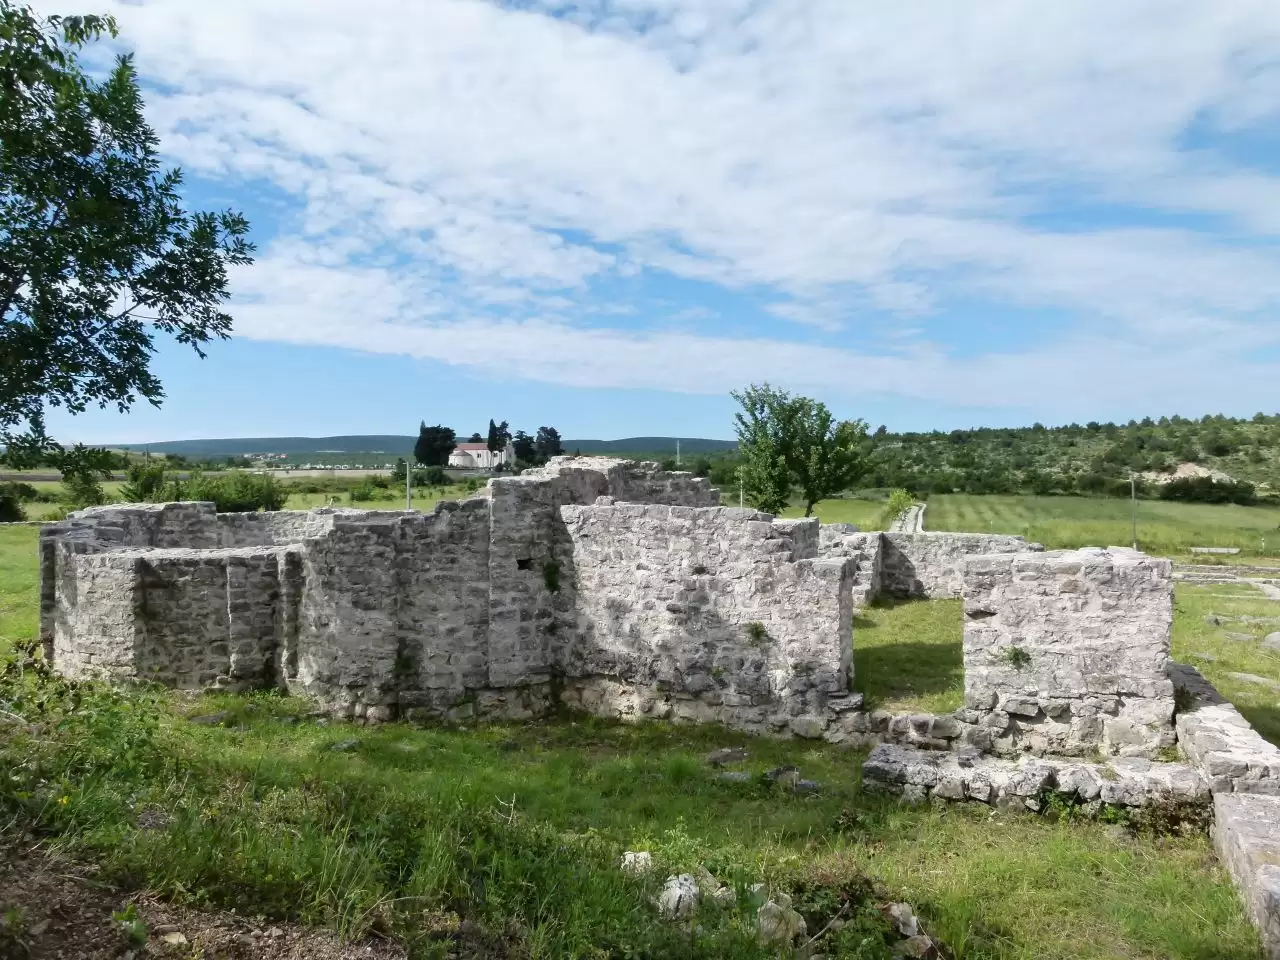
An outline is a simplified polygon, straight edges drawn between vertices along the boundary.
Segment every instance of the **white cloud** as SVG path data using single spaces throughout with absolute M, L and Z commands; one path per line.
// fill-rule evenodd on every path
M 1280 234 L 1280 177 L 1214 150 L 1215 137 L 1261 128 L 1280 114 L 1280 6 L 1272 0 L 1154 0 L 954 4 L 913 0 L 867 6 L 832 0 L 616 0 L 515 9 L 467 0 L 366 0 L 356 15 L 340 0 L 143 0 L 114 7 L 144 75 L 161 85 L 147 100 L 166 149 L 191 170 L 232 181 L 266 178 L 304 204 L 300 219 L 265 247 L 263 263 L 238 277 L 240 330 L 246 335 L 471 361 L 478 342 L 518 345 L 529 376 L 561 383 L 722 391 L 759 371 L 839 392 L 902 391 L 947 402 L 1020 403 L 1022 389 L 1090 390 L 1143 401 L 1166 380 L 1195 376 L 1206 337 L 1214 339 L 1216 386 L 1241 399 L 1265 369 L 1244 355 L 1280 337 L 1280 251 L 1264 241 Z M 973 296 L 1019 308 L 1053 308 L 1065 318 L 1030 350 L 958 360 L 940 347 L 914 357 L 853 353 L 832 335 L 884 310 L 916 318 Z M 759 295 L 779 324 L 733 337 L 603 329 L 556 318 L 610 313 L 590 284 L 656 270 Z M 1049 216 L 1065 201 L 1214 217 L 1219 227 L 1054 227 Z M 793 341 L 796 321 L 828 335 L 822 346 Z M 1190 148 L 1189 130 L 1209 131 Z

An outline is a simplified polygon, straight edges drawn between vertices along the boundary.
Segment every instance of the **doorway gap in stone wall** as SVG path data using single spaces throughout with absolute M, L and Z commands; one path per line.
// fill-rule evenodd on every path
M 855 612 L 853 627 L 854 690 L 864 695 L 867 709 L 903 713 L 946 714 L 963 706 L 963 601 L 959 599 L 899 599 L 882 596 Z

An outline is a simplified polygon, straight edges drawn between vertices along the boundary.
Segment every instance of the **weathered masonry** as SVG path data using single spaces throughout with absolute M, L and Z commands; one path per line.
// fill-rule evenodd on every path
M 1047 552 L 1016 537 L 936 533 L 875 533 L 719 506 L 718 492 L 698 478 L 621 460 L 557 458 L 547 468 L 491 481 L 483 494 L 424 513 L 346 510 L 221 515 L 204 502 L 100 507 L 44 528 L 41 539 L 41 637 L 48 659 L 66 676 L 155 681 L 181 689 L 278 687 L 312 698 L 337 714 L 376 722 L 397 716 L 533 718 L 561 703 L 604 716 L 717 722 L 752 732 L 875 747 L 863 767 L 865 786 L 908 796 L 1039 809 L 1047 790 L 1082 804 L 1136 806 L 1168 798 L 1214 804 L 1217 845 L 1274 960 L 1280 959 L 1280 754 L 1193 670 L 1169 662 L 1173 583 L 1170 563 L 1121 548 Z M 965 706 L 949 715 L 894 715 L 867 709 L 853 687 L 853 611 L 879 595 L 964 598 Z M 1186 763 L 1161 762 L 1174 745 Z
M 184 689 L 279 686 L 310 697 L 341 714 L 375 720 L 397 716 L 535 716 L 550 708 L 555 698 L 601 714 L 719 721 L 742 729 L 854 740 L 889 734 L 887 718 L 868 717 L 851 688 L 852 613 L 875 594 L 959 596 L 967 553 L 1034 549 L 1018 538 L 939 534 L 874 534 L 718 506 L 718 494 L 704 480 L 622 460 L 559 458 L 543 470 L 493 480 L 481 496 L 439 505 L 432 513 L 341 510 L 217 515 L 210 504 L 178 503 L 94 508 L 43 531 L 41 638 L 56 668 L 70 676 L 149 680 Z M 943 719 L 933 732 L 958 737 L 960 726 Z

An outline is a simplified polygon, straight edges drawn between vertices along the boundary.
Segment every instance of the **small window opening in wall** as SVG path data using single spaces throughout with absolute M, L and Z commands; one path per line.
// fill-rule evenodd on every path
M 533 561 L 532 558 L 520 558 L 516 561 L 518 570 L 531 570 Z

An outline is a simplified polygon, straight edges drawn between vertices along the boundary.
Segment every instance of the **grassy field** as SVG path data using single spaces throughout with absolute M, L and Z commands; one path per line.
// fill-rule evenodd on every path
M 862 530 L 872 531 L 886 529 L 885 519 L 886 505 L 884 500 L 874 500 L 849 498 L 824 500 L 815 505 L 813 513 L 823 523 L 851 523 L 856 525 Z M 803 517 L 803 505 L 793 505 L 783 512 L 784 517 Z
M 946 713 L 963 706 L 962 619 L 962 600 L 944 600 L 932 602 L 906 602 L 880 601 L 860 611 L 854 625 L 854 688 L 864 694 L 868 708 L 900 712 Z
M 1107 498 L 1006 496 L 937 495 L 929 499 L 924 521 L 926 530 L 1004 533 L 1025 536 L 1052 549 L 1085 546 L 1128 545 L 1132 542 L 1131 505 L 1128 500 Z M 1274 507 L 1194 504 L 1139 500 L 1138 505 L 1138 539 L 1141 550 L 1162 555 L 1185 555 L 1191 546 L 1240 546 L 1242 556 L 1280 556 L 1280 510 Z
M 415 958 L 462 956 L 693 958 L 776 956 L 754 944 L 745 887 L 759 880 L 792 892 L 815 933 L 847 897 L 846 927 L 815 945 L 829 958 L 889 958 L 872 900 L 906 898 L 959 960 L 1145 957 L 1258 960 L 1258 943 L 1205 837 L 1160 838 L 1122 833 L 1097 822 L 1056 822 L 969 806 L 910 808 L 860 791 L 859 755 L 819 743 L 755 740 L 709 727 L 621 726 L 577 717 L 529 725 L 418 729 L 400 723 L 360 729 L 311 719 L 305 702 L 274 695 L 186 697 L 163 693 L 73 689 L 29 670 L 0 672 L 2 708 L 41 726 L 0 725 L 0 825 L 30 822 L 67 853 L 102 864 L 101 879 L 144 888 L 175 901 L 330 926 L 351 935 L 374 930 L 405 940 Z M 958 605 L 914 603 L 869 610 L 858 632 L 860 685 L 881 705 L 942 707 L 957 687 Z M 31 637 L 36 625 L 35 529 L 0 529 L 0 649 Z M 701 912 L 696 930 L 659 921 L 650 902 L 664 876 L 700 865 L 740 892 L 738 903 Z M 762 780 L 726 783 L 701 761 L 704 751 L 744 744 L 752 774 L 789 763 L 825 785 L 818 795 L 796 795 Z M 626 849 L 652 851 L 659 869 L 649 878 L 626 878 L 614 864 Z M 222 726 L 195 724 L 188 717 L 226 711 Z
M 283 509 L 304 510 L 328 505 L 330 500 L 336 507 L 351 507 L 359 509 L 404 510 L 404 493 L 402 489 L 390 500 L 384 500 L 352 503 L 346 493 L 290 493 Z M 462 486 L 413 488 L 412 505 L 413 509 L 425 511 L 430 510 L 441 500 L 460 499 L 470 495 Z
M 1268 634 L 1280 631 L 1280 603 L 1266 600 L 1256 588 L 1231 584 L 1194 585 L 1181 583 L 1176 589 L 1173 646 L 1174 659 L 1197 667 L 1264 737 L 1280 746 L 1280 709 L 1275 692 L 1264 686 L 1235 679 L 1230 674 L 1249 674 L 1280 681 L 1280 653 L 1263 648 L 1258 642 Z M 1234 619 L 1239 617 L 1260 618 L 1256 621 Z

